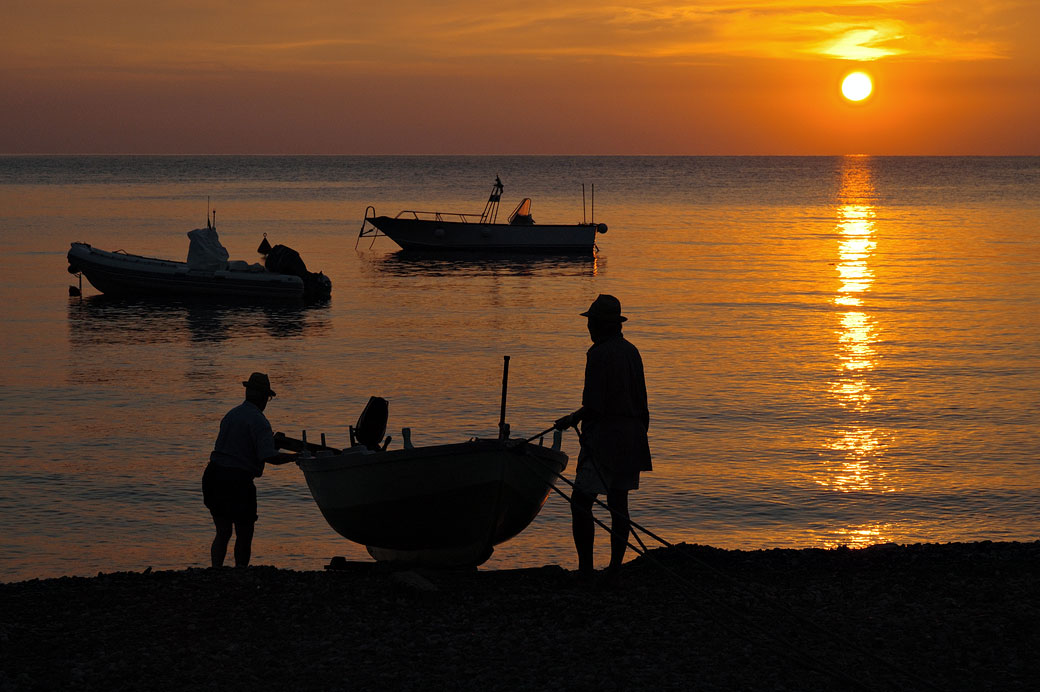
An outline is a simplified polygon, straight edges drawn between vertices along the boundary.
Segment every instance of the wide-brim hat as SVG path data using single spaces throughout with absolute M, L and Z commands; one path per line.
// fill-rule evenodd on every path
M 622 322 L 627 321 L 627 317 L 621 316 L 621 305 L 619 300 L 614 296 L 607 294 L 600 294 L 593 302 L 586 312 L 581 313 L 582 316 L 601 321 L 610 322 Z
M 271 389 L 268 374 L 257 372 L 253 372 L 247 381 L 241 382 L 247 389 L 266 394 L 272 397 L 276 396 L 275 392 Z

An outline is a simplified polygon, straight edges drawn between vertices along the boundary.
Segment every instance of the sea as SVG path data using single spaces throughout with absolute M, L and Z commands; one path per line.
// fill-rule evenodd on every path
M 664 540 L 739 549 L 858 547 L 886 543 L 1038 540 L 1040 526 L 1040 157 L 486 157 L 452 156 L 286 157 L 0 156 L 0 341 L 0 581 L 207 566 L 213 528 L 199 482 L 223 414 L 243 399 L 242 382 L 255 370 L 268 373 L 277 395 L 266 411 L 275 430 L 341 447 L 371 395 L 388 399 L 390 448 L 399 448 L 404 426 L 417 446 L 497 436 L 504 357 L 510 356 L 506 417 L 514 436 L 532 437 L 580 405 L 588 334 L 581 314 L 600 293 L 617 296 L 628 319 L 623 333 L 642 352 L 649 395 L 653 465 L 629 500 L 634 521 Z M 155 257 L 186 259 L 189 232 L 214 215 L 219 236 L 232 258 L 255 262 L 261 239 L 290 246 L 334 283 L 331 300 L 313 305 L 258 305 L 107 298 L 66 271 L 70 242 Z M 497 175 L 504 183 L 500 220 L 527 196 L 536 222 L 606 223 L 594 256 L 432 256 L 403 253 L 387 237 L 358 237 L 366 212 L 390 215 L 406 210 L 482 213 Z M 268 468 L 261 479 L 253 564 L 319 571 L 333 558 L 372 559 L 327 526 L 295 464 Z M 554 492 L 528 530 L 498 548 L 482 570 L 575 564 L 567 500 Z M 570 430 L 562 440 L 572 478 L 579 442 Z M 607 560 L 607 537 L 597 537 L 597 564 Z

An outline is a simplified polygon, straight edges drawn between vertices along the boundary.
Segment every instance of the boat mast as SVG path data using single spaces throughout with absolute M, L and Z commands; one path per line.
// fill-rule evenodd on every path
M 216 211 L 215 209 L 210 210 L 210 198 L 211 197 L 207 196 L 207 228 L 214 230 L 216 229 L 216 225 L 215 221 Z
M 497 213 L 501 195 L 504 189 L 502 184 L 498 175 L 496 175 L 496 180 L 489 198 L 481 217 L 480 223 L 495 223 L 497 219 Z

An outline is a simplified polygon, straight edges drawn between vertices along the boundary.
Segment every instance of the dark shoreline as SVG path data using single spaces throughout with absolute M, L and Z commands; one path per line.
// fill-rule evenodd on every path
M 731 551 L 686 545 L 654 551 L 623 566 L 620 586 L 585 586 L 560 567 L 493 571 L 395 571 L 374 563 L 349 563 L 346 570 L 299 572 L 268 567 L 105 574 L 0 584 L 0 689 L 402 689 L 478 689 L 915 690 L 1031 690 L 1040 688 L 1040 543 L 979 543 L 870 546 L 864 549 Z

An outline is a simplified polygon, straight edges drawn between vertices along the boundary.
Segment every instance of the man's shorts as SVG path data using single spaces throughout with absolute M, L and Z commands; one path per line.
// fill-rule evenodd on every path
M 202 481 L 204 502 L 214 518 L 221 518 L 239 522 L 255 522 L 257 518 L 256 490 L 252 475 L 248 471 L 221 466 L 210 462 L 205 469 Z
M 607 469 L 595 464 L 590 458 L 579 460 L 574 482 L 576 489 L 588 495 L 606 494 L 610 490 L 633 490 L 639 488 L 639 471 L 625 474 L 616 474 Z

